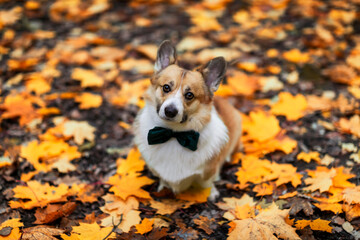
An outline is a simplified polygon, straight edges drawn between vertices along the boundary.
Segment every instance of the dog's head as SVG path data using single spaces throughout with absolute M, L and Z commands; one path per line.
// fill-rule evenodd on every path
M 213 94 L 218 88 L 225 74 L 226 68 L 226 62 L 223 57 L 218 57 L 211 60 L 206 64 L 193 71 L 184 69 L 180 67 L 176 64 L 176 50 L 169 41 L 164 41 L 160 46 L 157 53 L 157 58 L 155 64 L 155 73 L 151 80 L 151 96 L 148 97 L 156 108 L 157 113 L 161 119 L 169 125 L 180 125 L 185 126 L 194 125 L 195 128 L 202 128 L 197 125 L 205 125 L 210 119 Z

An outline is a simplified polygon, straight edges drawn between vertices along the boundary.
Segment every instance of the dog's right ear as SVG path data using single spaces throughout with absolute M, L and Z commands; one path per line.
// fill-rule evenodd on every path
M 168 66 L 175 63 L 176 61 L 176 50 L 169 40 L 166 40 L 162 42 L 158 50 L 154 68 L 155 69 L 155 73 L 158 73 L 159 72 Z

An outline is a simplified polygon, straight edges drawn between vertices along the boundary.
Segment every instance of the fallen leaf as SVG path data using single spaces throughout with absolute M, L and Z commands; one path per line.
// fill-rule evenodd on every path
M 323 220 L 319 218 L 318 219 L 312 220 L 300 220 L 296 221 L 295 225 L 297 229 L 302 229 L 306 227 L 307 226 L 311 226 L 309 227 L 313 230 L 324 231 L 331 233 L 332 231 L 332 227 L 328 224 L 332 221 Z
M 79 145 L 83 144 L 85 140 L 87 140 L 91 142 L 94 141 L 95 137 L 94 131 L 95 133 L 96 129 L 96 128 L 91 126 L 85 121 L 77 121 L 69 120 L 71 121 L 66 121 L 64 124 L 64 136 L 68 137 L 72 136 L 73 137 L 75 142 Z
M 195 224 L 199 226 L 199 228 L 205 231 L 208 235 L 212 234 L 214 230 L 212 228 L 214 227 L 211 227 L 212 223 L 216 222 L 214 218 L 209 219 L 208 217 L 203 216 L 199 216 L 199 218 L 193 220 Z
M 254 218 L 252 218 L 241 220 L 235 220 L 234 222 L 236 225 L 235 229 L 230 233 L 228 238 L 229 240 L 236 239 L 251 239 L 255 240 L 270 239 L 274 240 L 279 238 L 286 239 L 300 239 L 293 228 L 285 222 L 285 219 L 288 214 L 288 210 L 280 210 L 274 203 L 269 210 L 261 212 L 259 215 Z
M 176 198 L 182 200 L 188 201 L 190 202 L 201 203 L 206 202 L 208 197 L 210 196 L 211 188 L 208 188 L 200 189 L 197 187 L 191 187 L 191 188 L 183 192 L 176 195 Z
M 279 94 L 279 101 L 272 105 L 271 108 L 271 112 L 276 115 L 282 115 L 286 116 L 287 120 L 292 121 L 297 120 L 305 115 L 305 111 L 307 107 L 307 103 L 306 99 L 303 95 L 299 94 L 295 96 L 291 95 L 291 93 L 286 92 L 282 92 L 280 93 Z
M 302 160 L 308 163 L 310 163 L 312 159 L 313 160 L 319 163 L 321 161 L 319 152 L 315 152 L 314 151 L 310 152 L 307 153 L 303 152 L 302 152 L 297 155 L 297 159 L 300 160 Z
M 102 103 L 102 98 L 100 95 L 88 93 L 82 93 L 82 94 L 75 97 L 75 102 L 80 103 L 79 108 L 82 109 L 98 108 Z
M 58 219 L 59 218 L 67 216 L 71 214 L 76 208 L 77 204 L 74 202 L 69 202 L 63 205 L 61 204 L 51 204 L 47 206 L 47 207 L 43 209 L 39 208 L 37 209 L 35 214 L 36 220 L 33 224 L 43 224 L 50 223 Z
M 72 73 L 71 78 L 77 80 L 81 82 L 81 87 L 85 88 L 88 87 L 99 87 L 103 86 L 104 82 L 104 80 L 94 72 L 90 70 L 79 68 L 75 68 Z
M 40 225 L 38 226 L 26 228 L 22 230 L 23 234 L 22 233 L 21 239 L 28 240 L 35 240 L 40 239 L 49 240 L 53 240 L 58 239 L 53 236 L 57 236 L 63 233 L 65 231 L 64 230 L 46 226 L 44 225 Z
M 65 240 L 76 239 L 83 240 L 81 239 L 94 240 L 103 239 L 107 236 L 110 238 L 115 238 L 116 234 L 112 231 L 113 227 L 106 227 L 102 228 L 96 223 L 89 224 L 87 223 L 81 223 L 80 221 L 79 226 L 73 226 L 72 228 L 71 235 L 69 236 L 65 234 L 61 234 L 61 237 Z M 107 235 L 111 233 L 109 236 Z
M 148 218 L 144 218 L 141 223 L 136 225 L 137 233 L 142 234 L 148 233 L 149 232 L 153 229 L 154 219 L 150 220 Z
M 0 235 L 0 239 L 9 239 L 14 240 L 21 239 L 21 235 L 20 230 L 19 228 L 24 226 L 25 225 L 21 222 L 19 221 L 22 219 L 18 218 L 12 218 L 14 219 L 9 219 L 5 221 L 0 224 L 0 230 L 1 234 Z
M 291 62 L 298 63 L 305 63 L 309 62 L 310 58 L 309 54 L 307 53 L 303 53 L 298 49 L 291 49 L 291 50 L 284 52 L 282 56 L 283 56 L 283 58 Z

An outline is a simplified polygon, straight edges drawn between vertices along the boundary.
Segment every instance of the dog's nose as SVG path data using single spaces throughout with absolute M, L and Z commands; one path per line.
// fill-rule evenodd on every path
M 171 118 L 175 117 L 177 115 L 178 111 L 174 105 L 170 105 L 164 108 L 166 117 Z

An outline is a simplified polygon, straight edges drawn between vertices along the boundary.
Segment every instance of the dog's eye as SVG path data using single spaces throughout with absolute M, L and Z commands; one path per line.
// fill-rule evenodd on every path
M 163 90 L 166 94 L 167 93 L 171 91 L 171 87 L 167 84 L 163 85 Z
M 190 92 L 188 92 L 185 94 L 185 98 L 188 100 L 190 100 L 194 98 L 194 94 Z

